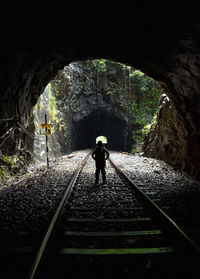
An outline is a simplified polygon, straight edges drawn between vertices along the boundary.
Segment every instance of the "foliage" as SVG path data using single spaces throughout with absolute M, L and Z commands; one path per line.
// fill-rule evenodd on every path
M 52 80 L 52 84 L 50 83 L 48 84 L 49 90 L 49 91 L 50 96 L 53 89 L 55 95 L 58 96 L 62 94 L 60 88 L 60 82 L 62 81 L 58 80 L 54 80 L 53 82 Z
M 149 132 L 151 128 L 151 124 L 149 124 L 145 125 L 142 129 L 142 134 L 145 136 L 148 132 L 149 134 Z
M 54 123 L 57 129 L 60 123 L 59 115 L 60 112 L 69 111 L 69 113 L 76 113 L 79 107 L 79 102 L 89 87 L 96 86 L 98 94 L 99 93 L 103 92 L 104 98 L 110 100 L 114 105 L 119 106 L 128 121 L 128 126 L 137 128 L 133 141 L 136 145 L 142 143 L 145 135 L 149 130 L 151 126 L 151 122 L 157 110 L 158 104 L 162 90 L 158 83 L 151 78 L 140 71 L 126 65 L 102 59 L 95 59 L 82 62 L 81 61 L 78 67 L 82 69 L 76 73 L 75 78 L 72 75 L 72 81 L 66 79 L 65 82 L 62 75 L 58 76 L 49 85 L 49 92 L 47 108 L 49 118 L 49 122 Z M 73 80 L 78 80 L 76 86 L 72 86 L 71 84 Z M 92 94 L 96 91 L 91 89 Z M 84 75 L 80 77 L 82 71 Z M 64 105 L 60 106 L 62 100 L 63 104 Z
M 135 89 L 136 93 L 134 97 L 129 97 L 128 101 L 125 105 L 127 109 L 127 103 L 129 103 L 130 118 L 133 119 L 135 124 L 139 125 L 139 127 L 135 134 L 133 139 L 135 143 L 134 146 L 133 151 L 139 151 L 144 141 L 144 137 L 150 130 L 154 128 L 156 121 L 158 105 L 160 97 L 163 92 L 161 86 L 155 81 L 140 71 L 129 68 L 130 87 Z
M 17 156 L 10 156 L 6 155 L 4 156 L 3 157 L 4 161 L 10 163 L 11 165 L 11 166 L 16 164 L 17 160 L 18 160 Z
M 48 102 L 47 109 L 49 117 L 49 122 L 54 121 L 52 122 L 59 123 L 58 113 L 57 106 L 57 99 L 56 97 L 59 92 L 59 90 L 54 87 L 53 89 L 56 95 L 55 97 L 52 92 L 52 87 L 50 83 L 49 85 L 49 91 Z
M 155 113 L 152 119 L 151 123 L 150 123 L 146 125 L 142 128 L 142 132 L 143 136 L 144 136 L 149 133 L 151 129 L 155 129 L 154 128 L 157 123 L 157 114 Z
M 105 72 L 107 70 L 106 67 L 106 61 L 108 60 L 102 59 L 94 59 L 96 60 L 91 60 L 86 62 L 86 68 L 87 70 L 92 72 L 96 72 L 100 73 L 101 72 Z
M 1 167 L 0 170 L 0 180 L 4 182 L 6 180 L 11 176 L 13 176 L 20 172 L 20 167 L 19 169 L 20 163 L 24 164 L 24 159 L 23 155 L 19 155 L 15 154 L 15 155 L 8 156 L 10 155 L 4 155 L 2 159 L 6 164 Z
M 128 121 L 129 125 L 134 124 L 136 125 L 137 129 L 132 142 L 135 142 L 135 148 L 140 148 L 144 140 L 145 133 L 148 133 L 149 129 L 152 128 L 151 121 L 154 121 L 154 115 L 156 115 L 157 110 L 160 97 L 162 93 L 162 89 L 158 82 L 157 82 L 139 70 L 129 66 L 123 64 L 101 59 L 94 60 L 86 61 L 86 70 L 90 71 L 89 76 L 95 76 L 95 74 L 98 74 L 99 83 L 100 85 L 100 78 L 105 76 L 106 73 L 110 82 L 107 87 L 111 93 L 117 95 L 118 102 L 121 102 L 121 108 L 123 108 L 127 116 Z M 112 71 L 114 67 L 115 71 Z
M 150 123 L 153 116 L 157 110 L 159 100 L 162 93 L 162 89 L 160 85 L 154 80 L 150 77 L 146 75 L 139 70 L 137 70 L 129 66 L 119 63 L 115 63 L 116 66 L 117 64 L 119 69 L 119 73 L 124 79 L 125 86 L 126 87 L 122 88 L 121 84 L 115 83 L 112 89 L 111 87 L 113 93 L 117 94 L 121 100 L 123 107 L 127 113 L 129 118 L 129 122 L 133 122 L 140 125 L 140 126 L 144 126 Z M 109 64 L 114 63 L 114 62 L 103 60 L 104 70 L 109 70 Z M 94 60 L 92 65 L 98 66 L 101 60 Z
M 4 170 L 0 168 L 0 177 L 2 181 L 5 181 L 5 171 Z
M 136 152 L 141 151 L 142 144 L 144 143 L 144 139 L 147 133 L 148 134 L 153 128 L 154 130 L 156 123 L 157 125 L 157 113 L 155 113 L 153 117 L 151 122 L 144 126 L 143 126 L 141 130 L 138 130 L 138 133 L 137 131 L 134 138 L 135 140 L 135 144 L 132 150 L 132 152 Z

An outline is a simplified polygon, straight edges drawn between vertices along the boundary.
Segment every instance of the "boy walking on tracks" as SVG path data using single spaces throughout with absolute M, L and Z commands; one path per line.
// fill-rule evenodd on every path
M 96 168 L 95 177 L 96 179 L 95 183 L 98 184 L 99 180 L 99 175 L 101 171 L 102 178 L 103 180 L 103 184 L 106 184 L 106 174 L 105 170 L 106 160 L 108 159 L 109 155 L 109 153 L 104 146 L 103 147 L 102 141 L 98 141 L 97 145 L 95 149 L 92 154 L 92 158 L 95 160 L 96 164 Z

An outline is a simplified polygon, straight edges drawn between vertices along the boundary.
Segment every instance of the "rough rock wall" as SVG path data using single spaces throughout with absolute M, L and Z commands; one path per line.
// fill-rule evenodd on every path
M 134 14 L 120 4 L 120 13 L 107 12 L 106 8 L 103 12 L 96 9 L 92 12 L 88 8 L 89 16 L 85 12 L 80 13 L 80 17 L 76 17 L 75 10 L 68 10 L 53 6 L 51 10 L 47 6 L 44 13 L 37 5 L 35 13 L 30 7 L 17 9 L 3 9 L 6 17 L 0 17 L 2 27 L 0 53 L 0 119 L 14 118 L 27 127 L 30 111 L 47 84 L 55 75 L 57 71 L 72 62 L 84 59 L 99 58 L 105 58 L 127 64 L 139 69 L 155 79 L 162 82 L 167 89 L 170 99 L 172 99 L 179 118 L 185 129 L 185 139 L 187 143 L 184 153 L 176 151 L 182 164 L 181 170 L 187 165 L 187 172 L 196 177 L 200 171 L 200 145 L 199 141 L 200 135 L 200 87 L 199 83 L 200 67 L 200 23 L 188 10 L 189 6 L 187 4 L 187 14 L 176 12 L 172 18 L 172 10 L 170 6 L 170 13 L 164 13 L 156 8 L 154 14 L 150 13 L 141 19 L 141 12 L 138 17 Z M 11 123 L 0 122 L 0 137 L 11 128 Z
M 6 154 L 9 152 L 13 154 L 17 151 L 19 146 L 18 142 L 20 142 L 20 148 L 28 148 L 31 152 L 33 148 L 33 138 L 28 136 L 24 131 L 23 128 L 28 131 L 34 134 L 34 128 L 32 114 L 32 108 L 36 103 L 40 95 L 43 91 L 50 75 L 48 68 L 54 72 L 54 66 L 52 62 L 44 56 L 36 63 L 34 62 L 38 59 L 38 55 L 32 54 L 19 51 L 15 53 L 2 53 L 2 58 L 4 63 L 1 64 L 0 77 L 1 82 L 0 85 L 0 90 L 2 93 L 0 99 L 0 138 L 11 129 L 15 130 L 13 134 L 4 143 L 1 148 L 3 153 Z M 44 69 L 42 70 L 39 63 L 43 63 Z M 0 143 L 2 143 L 2 139 Z
M 119 64 L 106 61 L 106 73 L 103 69 L 99 69 L 95 64 L 96 60 L 91 61 L 77 62 L 72 63 L 59 72 L 54 81 L 51 82 L 52 88 L 57 100 L 57 107 L 62 114 L 61 122 L 59 126 L 62 130 L 62 134 L 58 139 L 63 150 L 67 151 L 82 148 L 91 148 L 95 143 L 95 138 L 102 133 L 109 137 L 109 141 L 112 142 L 111 147 L 116 140 L 117 134 L 115 138 L 110 137 L 110 131 L 115 129 L 114 118 L 118 119 L 118 126 L 120 126 L 120 122 L 124 122 L 124 127 L 127 126 L 127 131 L 118 129 L 118 137 L 121 137 L 123 142 L 126 132 L 126 146 L 129 151 L 132 146 L 134 121 L 129 121 L 132 120 L 128 116 L 127 110 L 124 108 L 123 103 L 125 96 L 122 92 L 117 94 L 116 90 L 126 93 L 127 89 L 125 83 L 126 78 L 122 68 Z M 124 143 L 121 144 L 122 151 L 125 148 Z M 66 128 L 62 129 L 62 127 L 65 122 Z
M 153 157 L 154 158 L 161 159 L 176 167 L 176 168 L 186 170 L 188 166 L 186 164 L 188 160 L 189 163 L 189 158 L 184 158 L 185 154 L 185 151 L 187 147 L 186 135 L 186 131 L 184 125 L 180 119 L 176 110 L 173 104 L 166 95 L 163 95 L 160 102 L 160 107 L 157 116 L 157 122 L 152 129 L 149 134 L 146 135 L 144 144 L 143 149 L 145 156 Z
M 194 42 L 194 37 L 191 36 L 186 40 L 181 41 L 171 57 L 168 61 L 168 66 L 170 70 L 164 74 L 163 82 L 162 83 L 170 99 L 170 103 L 166 102 L 166 105 L 161 109 L 160 122 L 159 128 L 155 130 L 154 136 L 160 138 L 156 145 L 154 146 L 155 150 L 159 149 L 159 152 L 153 155 L 151 151 L 148 154 L 148 150 L 152 149 L 152 143 L 148 149 L 145 145 L 146 154 L 160 158 L 170 163 L 181 171 L 186 172 L 196 179 L 200 180 L 200 128 L 200 101 L 199 94 L 200 90 L 199 79 L 199 66 L 200 68 L 199 59 L 200 55 L 196 45 L 197 41 Z M 171 139 L 166 149 L 162 147 L 166 144 L 162 142 L 162 137 L 158 130 L 163 126 L 166 126 L 165 135 L 166 138 Z M 156 135 L 156 131 L 158 132 L 158 136 Z
M 57 138 L 60 143 L 62 150 L 86 148 L 92 147 L 95 143 L 95 138 L 102 134 L 108 137 L 109 147 L 113 149 L 131 151 L 135 142 L 135 133 L 141 130 L 143 126 L 139 122 L 137 115 L 138 111 L 137 107 L 143 110 L 142 116 L 150 122 L 156 109 L 157 102 L 155 97 L 157 85 L 153 80 L 147 78 L 147 82 L 152 91 L 152 95 L 141 91 L 140 87 L 130 73 L 134 74 L 134 69 L 130 72 L 130 68 L 125 65 L 102 59 L 100 60 L 92 60 L 72 63 L 59 72 L 55 79 L 51 82 L 51 86 L 57 101 L 57 107 L 60 116 L 59 118 L 60 124 L 57 130 L 59 135 Z M 149 107 L 145 112 L 147 99 L 149 102 Z M 135 106 L 135 112 L 132 106 L 133 102 Z M 64 123 L 65 129 L 62 129 Z M 63 134 L 60 133 L 61 128 Z

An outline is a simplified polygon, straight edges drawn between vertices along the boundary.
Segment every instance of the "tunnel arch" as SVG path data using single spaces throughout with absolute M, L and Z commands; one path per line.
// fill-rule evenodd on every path
M 58 17 L 53 17 L 55 12 L 46 10 L 45 13 L 39 13 L 33 15 L 27 14 L 24 20 L 18 21 L 13 17 L 5 32 L 2 33 L 2 41 L 5 43 L 1 45 L 0 88 L 0 120 L 1 136 L 5 133 L 10 124 L 3 119 L 16 119 L 27 128 L 30 117 L 30 111 L 47 84 L 63 66 L 78 60 L 97 58 L 104 58 L 133 66 L 156 80 L 160 81 L 165 88 L 176 109 L 178 116 L 184 127 L 183 135 L 185 144 L 181 150 L 175 150 L 179 154 L 178 169 L 186 170 L 192 175 L 196 177 L 200 176 L 200 124 L 200 95 L 200 85 L 198 81 L 200 73 L 200 43 L 199 39 L 200 25 L 195 19 L 186 21 L 184 17 L 175 21 L 171 19 L 156 16 L 156 20 L 152 20 L 152 15 L 140 22 L 134 30 L 134 34 L 132 37 L 133 17 L 128 17 L 127 21 L 119 20 L 119 16 L 108 13 L 104 16 L 104 21 L 97 21 L 95 13 L 86 23 L 85 19 L 86 14 L 79 16 L 79 24 L 74 24 L 73 15 L 65 14 L 60 11 Z M 23 19 L 22 12 L 16 15 Z
M 90 148 L 95 146 L 95 140 L 97 136 L 104 135 L 108 140 L 107 147 L 111 150 L 121 151 L 125 149 L 124 142 L 125 144 L 125 137 L 127 125 L 126 121 L 116 116 L 112 113 L 103 109 L 99 109 L 92 112 L 84 118 L 78 121 L 73 121 L 72 140 L 73 143 L 72 148 L 74 150 L 79 150 L 85 148 L 85 149 Z

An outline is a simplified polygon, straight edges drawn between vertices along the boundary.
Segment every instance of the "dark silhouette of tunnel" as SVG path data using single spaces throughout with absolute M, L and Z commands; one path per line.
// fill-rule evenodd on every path
M 116 116 L 110 112 L 103 109 L 98 109 L 90 113 L 88 116 L 87 116 L 78 121 L 73 121 L 72 128 L 72 149 L 77 150 L 94 147 L 96 143 L 96 137 L 101 135 L 106 136 L 108 140 L 107 147 L 112 150 L 125 150 L 125 146 L 127 145 L 126 141 L 127 125 L 126 121 Z M 129 146 L 126 147 L 129 148 Z

